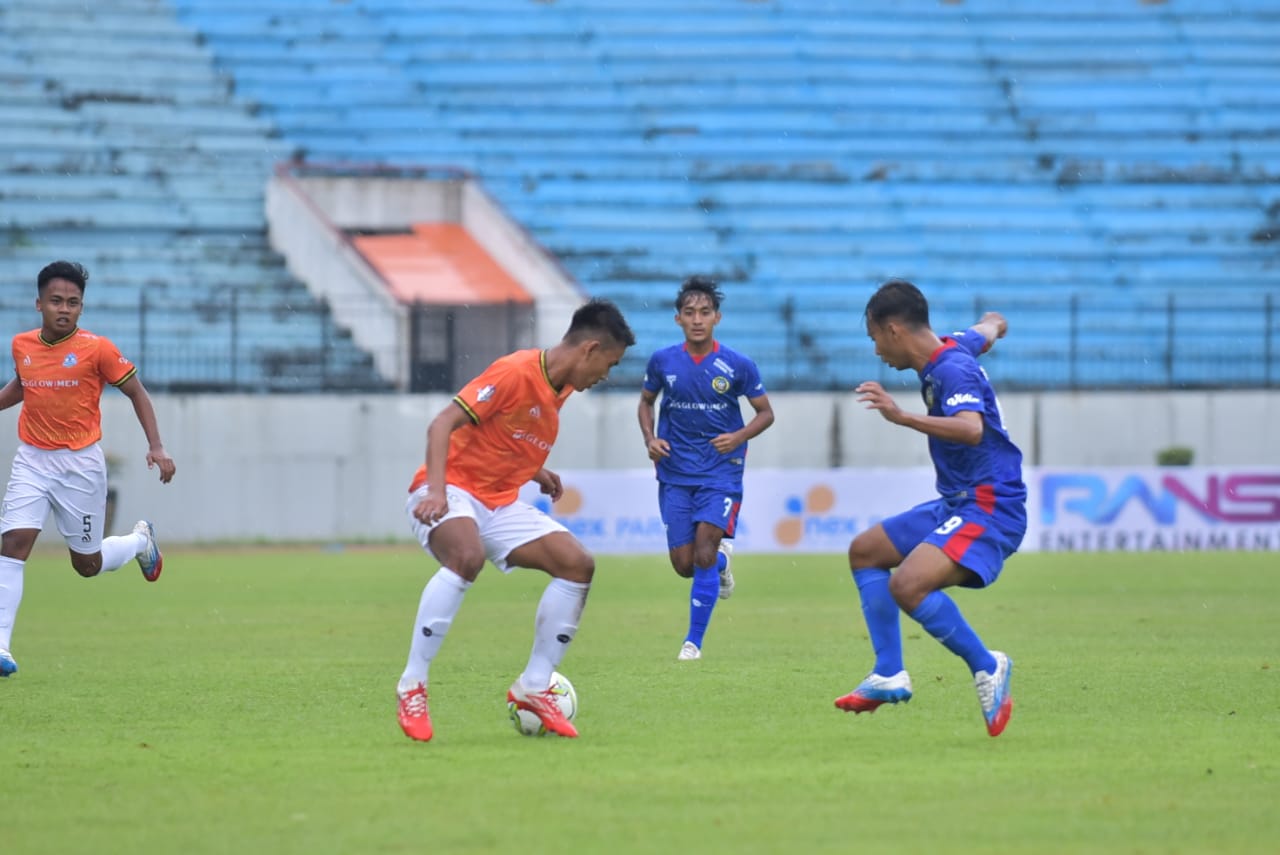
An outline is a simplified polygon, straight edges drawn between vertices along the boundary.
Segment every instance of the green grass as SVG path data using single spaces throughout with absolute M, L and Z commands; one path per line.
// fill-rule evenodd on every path
M 403 663 L 419 592 L 435 564 L 409 548 L 172 551 L 162 581 L 148 586 L 132 567 L 102 579 L 81 580 L 60 555 L 44 552 L 31 561 L 14 646 L 22 671 L 0 685 L 0 851 L 12 855 L 90 850 L 96 853 L 698 852 L 1275 852 L 1280 836 L 1280 575 L 1266 554 L 1018 556 L 993 590 L 955 595 L 984 640 L 1014 656 L 1015 713 L 1003 737 L 987 737 L 964 665 L 904 619 L 907 660 L 917 692 L 912 703 L 860 717 L 837 712 L 831 700 L 854 686 L 872 662 L 855 594 L 841 557 L 737 556 L 738 594 L 717 610 L 701 662 L 675 663 L 687 615 L 686 587 L 659 559 L 602 558 L 580 634 L 562 668 L 580 692 L 579 740 L 520 738 L 506 719 L 504 692 L 527 656 L 542 574 L 486 570 L 469 596 L 433 669 L 432 710 L 438 736 L 426 746 L 405 740 L 394 721 L 393 687 Z

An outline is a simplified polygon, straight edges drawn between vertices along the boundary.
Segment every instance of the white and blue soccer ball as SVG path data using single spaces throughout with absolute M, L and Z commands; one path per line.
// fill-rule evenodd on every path
M 571 722 L 578 712 L 578 698 L 572 683 L 560 672 L 552 672 L 550 689 L 563 715 Z M 507 703 L 509 716 L 517 732 L 529 736 L 542 736 L 547 733 L 546 728 L 534 713 L 518 708 L 513 700 Z

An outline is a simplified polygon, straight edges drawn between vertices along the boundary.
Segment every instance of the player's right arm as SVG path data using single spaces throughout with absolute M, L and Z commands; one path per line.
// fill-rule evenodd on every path
M 659 393 L 642 387 L 638 409 L 638 419 L 647 453 L 651 460 L 657 460 L 669 456 L 670 448 L 667 441 L 656 436 L 655 403 Z
M 3 388 L 0 388 L 0 410 L 6 409 L 22 402 L 23 398 L 23 388 L 19 378 L 15 377 L 8 382 Z
M 642 386 L 640 401 L 638 409 L 638 418 L 646 450 L 650 460 L 656 461 L 670 456 L 669 442 L 656 436 L 655 403 L 663 386 L 663 374 L 660 363 L 660 351 L 652 354 L 647 364 Z
M 949 415 L 935 416 L 902 410 L 891 395 L 877 382 L 867 381 L 857 386 L 858 401 L 867 405 L 868 409 L 877 410 L 887 421 L 948 442 L 974 446 L 981 442 L 985 430 L 981 411 L 961 410 Z
M 446 489 L 446 464 L 448 457 L 451 435 L 455 430 L 472 423 L 471 415 L 454 401 L 438 414 L 428 425 L 425 463 L 426 469 L 427 496 L 414 508 L 414 517 L 425 524 L 432 524 L 447 512 L 448 504 Z

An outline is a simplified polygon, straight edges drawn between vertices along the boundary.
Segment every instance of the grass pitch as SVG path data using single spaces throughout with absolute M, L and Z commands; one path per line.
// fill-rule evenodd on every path
M 393 697 L 420 591 L 435 565 L 413 549 L 172 550 L 161 582 L 148 586 L 132 566 L 104 578 L 82 581 L 59 553 L 42 553 L 31 560 L 13 648 L 22 671 L 0 684 L 0 850 L 9 855 L 36 853 L 243 853 L 838 852 L 1275 852 L 1280 835 L 1280 572 L 1268 554 L 1017 556 L 994 589 L 954 595 L 984 640 L 1014 658 L 1014 715 L 1004 736 L 988 738 L 965 666 L 904 618 L 907 662 L 917 693 L 911 703 L 860 716 L 839 713 L 831 700 L 855 686 L 872 662 L 854 587 L 839 556 L 735 556 L 738 593 L 717 608 L 701 662 L 675 662 L 687 615 L 687 586 L 659 559 L 602 558 L 579 636 L 562 666 L 580 693 L 579 740 L 520 737 L 506 718 L 504 691 L 526 661 L 542 574 L 485 570 L 465 603 L 432 672 L 433 743 L 413 744 L 397 730 Z

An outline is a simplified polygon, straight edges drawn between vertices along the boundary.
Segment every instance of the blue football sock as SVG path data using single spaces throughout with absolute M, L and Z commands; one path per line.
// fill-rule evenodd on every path
M 900 625 L 899 608 L 889 591 L 890 571 L 878 568 L 855 569 L 852 576 L 859 590 L 863 614 L 876 658 L 874 672 L 882 676 L 893 676 L 904 669 Z
M 996 669 L 995 659 L 963 617 L 953 600 L 941 591 L 933 591 L 925 597 L 922 603 L 909 615 L 917 621 L 936 639 L 952 652 L 963 659 L 975 675 L 979 670 L 994 673 Z
M 719 572 L 716 567 L 705 568 L 695 567 L 690 596 L 690 614 L 689 629 L 686 640 L 701 648 L 712 613 L 718 599 L 720 587 Z
M 716 559 L 716 565 L 714 569 L 716 570 L 717 574 L 723 571 L 726 567 L 728 563 L 728 556 L 722 552 L 717 552 Z

